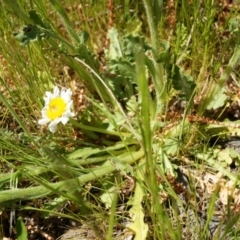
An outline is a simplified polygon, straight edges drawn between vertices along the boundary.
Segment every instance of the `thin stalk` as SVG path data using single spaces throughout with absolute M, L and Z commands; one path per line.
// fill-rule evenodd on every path
M 120 134 L 119 133 L 115 131 L 111 131 L 104 129 L 99 128 L 92 126 L 88 126 L 78 122 L 76 120 L 72 119 L 69 121 L 73 124 L 72 125 L 85 130 L 95 132 L 106 134 L 107 134 L 115 136 L 119 136 L 120 138 Z M 121 133 L 121 135 L 126 137 L 132 135 L 129 133 Z
M 12 107 L 5 98 L 0 91 L 0 102 L 4 102 L 3 103 L 7 108 L 11 114 L 17 122 L 22 129 L 31 140 L 34 144 L 36 146 L 38 146 L 38 144 L 33 138 L 21 120 L 18 115 Z
M 147 17 L 148 24 L 150 32 L 151 41 L 152 45 L 155 50 L 159 49 L 159 41 L 157 28 L 157 24 L 155 18 L 154 20 L 154 15 L 153 13 L 151 4 L 153 4 L 153 1 L 151 0 L 143 0 L 144 5 Z
M 59 1 L 55 0 L 50 0 L 50 2 L 55 10 L 59 15 L 69 34 L 72 39 L 75 43 L 78 43 L 79 41 L 79 39 L 73 28 L 72 24 L 69 19 L 67 14 L 64 8 Z
M 112 198 L 112 204 L 110 213 L 109 218 L 108 225 L 109 223 L 108 230 L 106 240 L 112 240 L 113 238 L 113 233 L 114 233 L 113 231 L 116 219 L 116 214 L 118 199 L 118 192 L 115 192 Z M 117 176 L 118 178 L 121 176 Z M 118 181 L 121 179 L 116 180 Z
M 147 17 L 148 24 L 150 32 L 151 43 L 153 51 L 153 62 L 155 70 L 155 76 L 153 76 L 153 80 L 156 91 L 157 98 L 160 102 L 159 101 L 159 106 L 162 106 L 165 98 L 166 93 L 166 89 L 164 81 L 164 77 L 163 66 L 157 62 L 157 58 L 158 53 L 160 50 L 160 41 L 158 33 L 158 22 L 157 17 L 153 11 L 153 8 L 151 4 L 153 4 L 152 0 L 143 0 L 144 5 Z M 161 108 L 159 108 L 158 111 L 161 111 Z M 161 11 L 161 9 L 158 10 Z

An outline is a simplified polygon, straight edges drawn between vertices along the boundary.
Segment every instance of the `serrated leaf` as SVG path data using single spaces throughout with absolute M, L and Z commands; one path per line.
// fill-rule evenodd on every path
M 96 70 L 98 67 L 98 62 L 97 62 L 93 53 L 88 47 L 86 43 L 83 42 L 88 40 L 87 39 L 88 37 L 86 32 L 84 33 L 82 33 L 81 37 L 79 34 L 79 40 L 80 42 L 75 49 L 77 53 L 77 56 L 90 66 L 92 69 Z
M 17 236 L 17 240 L 24 240 L 28 239 L 28 235 L 26 227 L 21 217 L 18 217 L 16 224 Z
M 122 58 L 121 58 L 117 60 L 113 60 L 110 62 L 110 66 L 109 66 L 111 73 L 116 74 L 128 79 L 132 79 L 135 75 L 136 73 L 134 67 L 129 61 L 125 60 Z
M 154 145 L 153 146 L 154 152 L 156 155 L 157 161 L 159 162 L 163 172 L 171 174 L 173 176 L 175 176 L 175 171 L 174 166 L 171 162 L 168 157 L 168 155 L 165 151 L 166 149 L 165 147 L 161 148 L 158 144 Z
M 164 151 L 169 155 L 175 155 L 177 152 L 179 148 L 179 143 L 178 139 L 174 138 L 167 138 L 165 141 L 164 147 Z
M 97 154 L 101 152 L 105 152 L 105 150 L 104 149 L 88 147 L 84 147 L 86 148 L 77 149 L 72 152 L 68 155 L 68 159 L 75 159 L 82 158 L 86 158 L 94 154 Z
M 135 73 L 136 75 L 135 69 L 129 62 L 120 60 L 119 58 L 119 62 L 114 60 L 110 62 L 109 67 L 111 73 L 115 75 L 114 79 L 107 79 L 108 83 L 112 90 L 115 96 L 122 102 L 124 102 L 135 93 L 134 90 L 135 88 L 133 82 L 134 77 L 135 79 Z
M 117 29 L 113 28 L 109 29 L 107 36 L 110 41 L 110 44 L 109 49 L 106 53 L 108 59 L 111 60 L 117 59 L 123 56 L 120 43 L 118 38 L 118 34 Z
M 138 110 L 139 105 L 138 104 L 136 97 L 137 96 L 132 96 L 126 103 L 126 108 L 128 111 L 128 115 L 130 116 L 134 116 Z
M 239 32 L 239 30 L 240 18 L 238 17 L 233 17 L 235 18 L 231 18 L 229 21 L 229 29 L 230 33 L 234 33 Z
M 124 162 L 120 162 L 119 160 L 115 160 L 114 157 L 111 161 L 113 162 L 111 163 L 115 165 L 113 166 L 115 166 L 117 171 L 121 171 L 119 172 L 123 175 L 127 175 L 129 174 L 134 175 L 132 166 L 131 165 Z
M 24 27 L 23 28 L 23 29 L 18 32 L 14 32 L 13 34 L 17 40 L 18 39 L 20 41 L 20 45 L 26 45 L 30 42 L 31 42 L 35 41 L 40 40 L 46 37 L 46 34 L 41 31 L 41 30 L 37 28 L 38 27 L 30 24 Z
M 134 239 L 137 240 L 145 240 L 147 237 L 148 230 L 148 226 L 145 222 L 144 224 L 144 214 L 143 209 L 141 204 L 144 196 L 144 192 L 142 188 L 138 182 L 136 184 L 134 197 L 132 203 L 132 207 L 129 211 L 131 217 L 133 221 L 133 223 L 128 226 L 129 229 L 133 231 L 135 235 Z
M 144 52 L 151 49 L 151 47 L 150 46 L 146 44 L 145 39 L 146 38 L 138 36 L 134 36 L 131 34 L 125 37 L 124 36 L 123 45 L 123 51 L 125 56 L 129 56 L 134 57 L 135 53 L 135 48 L 136 46 L 141 47 Z
M 32 21 L 37 25 L 42 27 L 43 28 L 47 29 L 48 27 L 43 21 L 39 14 L 34 10 L 30 10 L 29 12 L 29 16 Z
M 212 109 L 215 110 L 223 106 L 224 106 L 225 103 L 227 99 L 227 95 L 225 93 L 225 89 L 223 88 L 216 92 L 218 93 L 214 95 L 210 101 L 207 106 L 207 109 L 210 110 Z
M 168 63 L 170 55 L 169 53 L 170 51 L 170 43 L 168 41 L 164 41 L 161 43 L 161 47 L 164 49 L 158 54 L 157 61 L 158 63 L 162 63 L 166 65 Z
M 89 40 L 89 36 L 90 37 L 88 32 L 86 31 L 81 31 L 78 35 L 80 43 L 81 44 L 87 44 L 85 43 Z
M 229 151 L 229 155 L 230 155 L 232 159 L 238 159 L 239 160 L 240 159 L 240 155 L 239 152 L 234 149 L 230 148 L 225 148 Z M 235 165 L 239 166 L 237 165 L 239 165 L 239 161 L 235 161 Z
M 101 198 L 102 204 L 103 202 L 106 208 L 107 209 L 111 208 L 113 202 L 114 196 L 116 193 L 116 188 L 117 187 L 113 186 L 111 187 L 104 192 L 104 193 L 100 195 L 100 200 Z
M 176 65 L 174 67 L 174 71 L 172 75 L 172 82 L 174 89 L 180 91 L 180 96 L 182 99 L 189 100 L 192 98 L 196 85 L 194 82 L 192 77 L 187 75 L 182 72 L 180 68 Z
M 172 175 L 173 176 L 175 176 L 175 172 L 174 167 L 169 159 L 167 154 L 163 153 L 163 162 L 162 167 L 163 165 L 163 171 L 166 173 L 168 173 Z
M 232 162 L 232 157 L 230 153 L 229 149 L 224 149 L 220 151 L 219 152 L 217 155 L 218 160 L 224 162 L 228 163 L 226 164 L 231 164 Z

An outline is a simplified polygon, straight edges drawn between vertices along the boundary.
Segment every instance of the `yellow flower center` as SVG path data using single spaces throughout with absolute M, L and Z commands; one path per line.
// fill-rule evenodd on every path
M 47 117 L 51 120 L 53 120 L 59 117 L 61 117 L 66 110 L 66 104 L 62 97 L 57 97 L 53 99 L 52 99 L 49 104 L 49 110 L 48 108 L 46 115 L 47 113 Z

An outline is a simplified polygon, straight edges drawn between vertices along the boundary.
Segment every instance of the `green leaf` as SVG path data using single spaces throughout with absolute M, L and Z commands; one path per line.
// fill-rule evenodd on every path
M 39 14 L 34 10 L 30 10 L 29 12 L 29 16 L 32 21 L 37 25 L 42 27 L 43 28 L 47 29 L 49 28 L 43 21 Z
M 162 41 L 161 43 L 161 47 L 164 49 L 158 54 L 157 58 L 157 62 L 159 63 L 168 64 L 168 63 L 170 56 L 169 57 L 170 53 L 169 55 L 170 49 L 170 43 L 167 41 Z
M 225 103 L 227 99 L 227 95 L 225 93 L 225 89 L 223 88 L 221 89 L 214 95 L 213 96 L 207 106 L 207 109 L 210 110 L 212 109 L 215 110 L 223 106 L 224 106 Z
M 117 60 L 112 60 L 110 63 L 110 69 L 111 73 L 116 74 L 122 77 L 121 79 L 124 78 L 129 79 L 133 79 L 135 77 L 136 73 L 134 66 L 129 61 L 124 59 L 125 58 L 121 58 Z M 117 79 L 114 79 L 114 83 L 116 80 Z
M 23 29 L 19 31 L 21 32 L 14 32 L 13 34 L 17 40 L 18 39 L 20 41 L 20 45 L 26 45 L 30 42 L 31 42 L 35 41 L 40 40 L 46 37 L 46 34 L 41 31 L 37 26 L 29 24 L 29 25 L 26 26 L 22 28 Z
M 26 227 L 23 222 L 22 217 L 18 217 L 16 224 L 17 236 L 17 240 L 24 240 L 28 239 L 28 235 Z
M 118 60 L 112 60 L 109 64 L 109 68 L 111 72 L 111 74 L 114 74 L 114 80 L 113 78 L 107 79 L 108 83 L 112 90 L 114 94 L 121 102 L 125 102 L 135 94 L 134 77 L 135 79 L 136 72 L 135 68 L 129 61 L 124 59 L 125 58 L 122 58 Z
M 112 164 L 117 168 L 115 169 L 121 173 L 121 175 L 125 175 L 125 176 L 129 174 L 133 175 L 132 176 L 134 175 L 133 168 L 130 164 L 124 162 L 120 162 L 118 159 L 112 158 L 114 159 L 111 159 Z
M 168 155 L 163 152 L 162 160 L 163 160 L 162 164 L 163 170 L 165 173 L 169 173 L 173 176 L 175 176 L 175 174 L 174 165 L 173 165 L 168 157 Z
M 234 160 L 239 159 L 240 156 L 238 152 L 231 148 L 225 148 L 227 149 L 219 150 L 219 152 L 217 156 L 219 161 L 225 162 L 230 165 L 233 161 L 234 159 L 236 159 Z M 234 163 L 237 164 L 237 161 Z
M 130 214 L 133 221 L 134 222 L 127 227 L 135 233 L 135 235 L 134 239 L 137 240 L 145 240 L 147 237 L 148 230 L 148 226 L 144 221 L 144 214 L 143 209 L 141 204 L 144 196 L 144 192 L 142 188 L 138 182 L 136 184 L 135 192 L 132 204 L 132 208 L 129 211 Z
M 110 47 L 106 52 L 108 59 L 108 63 L 111 74 L 114 74 L 114 79 L 112 78 L 109 79 L 109 83 L 116 97 L 122 101 L 125 99 L 124 101 L 128 99 L 136 93 L 135 79 L 136 79 L 135 55 L 136 49 L 142 50 L 144 57 L 146 61 L 145 63 L 148 67 L 151 73 L 155 74 L 155 70 L 152 61 L 146 56 L 145 52 L 149 49 L 151 49 L 145 42 L 145 38 L 138 36 L 133 36 L 132 34 L 125 36 L 120 42 L 116 29 L 113 28 L 109 30 L 108 36 L 110 40 Z
M 151 50 L 151 48 L 150 46 L 146 44 L 145 38 L 141 36 L 135 36 L 131 34 L 125 37 L 124 36 L 123 43 L 123 50 L 124 56 L 128 56 L 134 57 L 135 53 L 135 50 L 136 46 L 141 47 L 144 52 L 148 51 L 146 50 Z
M 164 147 L 163 148 L 165 152 L 169 155 L 176 155 L 179 148 L 179 140 L 176 138 L 167 138 L 165 141 Z
M 192 97 L 193 96 L 196 85 L 194 82 L 192 77 L 184 74 L 181 70 L 176 64 L 173 69 L 172 82 L 174 89 L 179 91 L 181 92 L 180 95 L 181 98 L 186 100 L 190 100 Z
M 168 156 L 169 156 L 169 153 L 172 153 L 174 156 L 176 153 L 177 147 L 175 144 L 177 144 L 178 143 L 177 140 L 172 139 L 172 142 L 170 138 L 169 140 L 170 146 L 165 145 L 169 143 L 167 142 L 166 142 L 164 147 L 163 148 L 158 144 L 154 144 L 153 147 L 154 156 L 161 167 L 163 173 L 169 173 L 173 176 L 175 176 L 175 168 L 174 164 L 171 163 L 171 161 Z M 168 147 L 171 147 L 169 148 L 173 147 L 173 149 L 168 149 Z M 167 150 L 169 150 L 169 152 L 164 152 Z M 175 145 L 171 146 L 171 144 L 173 144 Z
M 240 17 L 233 17 L 235 18 L 231 18 L 229 21 L 229 29 L 230 33 L 237 33 L 239 32 L 240 18 Z
M 86 44 L 89 39 L 89 37 L 90 37 L 88 32 L 86 31 L 81 31 L 78 35 L 80 43 L 81 44 Z
M 160 20 L 162 12 L 161 9 L 162 11 L 162 2 L 164 1 L 160 0 L 153 0 L 152 3 L 152 9 L 153 13 L 156 26 L 157 26 Z
M 113 28 L 112 28 L 110 29 L 109 30 L 107 36 L 110 41 L 109 51 L 108 49 L 106 52 L 106 57 L 110 60 L 118 59 L 119 58 L 123 56 L 120 43 L 118 38 L 118 34 L 117 29 Z
M 113 186 L 108 189 L 102 194 L 100 196 L 101 201 L 105 204 L 106 209 L 109 209 L 112 205 L 114 197 L 114 194 L 115 196 L 117 190 L 115 186 Z
M 231 164 L 233 160 L 230 152 L 230 149 L 227 148 L 222 150 L 216 150 L 220 152 L 217 153 L 217 159 L 222 162 L 226 162 L 227 164 Z
M 75 49 L 78 57 L 91 67 L 94 71 L 98 71 L 97 70 L 99 66 L 98 61 L 97 63 L 96 57 L 93 53 L 88 47 L 84 41 L 87 41 L 87 35 L 86 35 L 83 33 L 80 37 L 79 39 L 81 43 L 77 44 L 76 48 Z

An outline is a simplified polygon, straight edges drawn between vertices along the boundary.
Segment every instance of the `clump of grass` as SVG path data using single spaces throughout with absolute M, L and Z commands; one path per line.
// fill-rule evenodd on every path
M 239 54 L 237 25 L 230 25 L 229 39 L 221 39 L 228 24 L 218 22 L 219 6 L 208 0 L 191 3 L 184 1 L 173 4 L 157 1 L 138 1 L 135 6 L 130 0 L 124 3 L 108 1 L 106 5 L 90 2 L 77 5 L 73 0 L 63 4 L 56 0 L 52 0 L 47 3 L 43 1 L 32 1 L 29 5 L 22 2 L 3 1 L 0 28 L 4 38 L 1 45 L 2 60 L 0 98 L 3 110 L 1 115 L 2 135 L 0 141 L 2 166 L 0 203 L 6 213 L 17 211 L 18 215 L 24 215 L 25 211 L 41 212 L 43 218 L 54 216 L 72 219 L 78 226 L 78 237 L 85 231 L 93 230 L 91 237 L 106 239 L 120 239 L 119 235 L 134 235 L 136 239 L 204 239 L 238 235 L 237 216 L 232 218 L 228 206 L 235 210 L 236 206 L 229 200 L 226 205 L 222 196 L 225 187 L 232 181 L 230 197 L 235 201 L 234 193 L 238 185 L 237 175 L 228 169 L 238 157 L 237 153 L 220 151 L 211 143 L 214 136 L 228 135 L 235 123 L 218 121 L 222 115 L 226 116 L 226 109 L 233 99 L 229 97 L 227 81 L 237 67 Z M 47 127 L 38 126 L 45 91 L 51 91 L 55 85 L 72 90 L 75 115 L 66 125 L 59 124 L 56 133 L 50 133 Z M 28 223 L 19 218 L 15 235 L 20 239 L 26 238 Z M 217 198 L 224 211 L 229 211 L 215 228 L 214 221 Z M 212 185 L 203 179 L 203 172 L 212 178 L 221 171 L 222 175 Z M 225 21 L 235 16 L 233 11 Z M 137 23 L 136 29 L 132 28 L 131 22 Z M 95 226 L 92 222 L 98 222 L 101 227 Z M 227 51 L 230 43 L 233 51 Z M 222 229 L 228 219 L 230 223 Z

